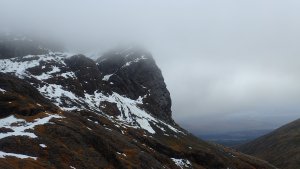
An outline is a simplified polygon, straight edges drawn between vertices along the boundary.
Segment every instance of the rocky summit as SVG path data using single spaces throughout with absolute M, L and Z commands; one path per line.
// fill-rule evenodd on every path
M 0 136 L 0 168 L 7 169 L 21 168 L 26 169 L 54 168 L 61 169 L 88 169 L 111 168 L 139 168 L 174 169 L 178 168 L 221 169 L 268 169 L 276 168 L 264 161 L 222 146 L 208 143 L 198 139 L 175 123 L 172 118 L 170 93 L 168 91 L 161 72 L 150 53 L 144 49 L 132 47 L 115 49 L 105 53 L 97 59 L 93 60 L 83 55 L 63 52 L 40 44 L 27 38 L 10 38 L 6 37 L 0 41 Z

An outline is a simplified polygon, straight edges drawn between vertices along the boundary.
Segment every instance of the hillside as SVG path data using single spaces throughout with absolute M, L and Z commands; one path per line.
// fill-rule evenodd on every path
M 297 120 L 283 126 L 276 130 L 249 143 L 243 145 L 238 148 L 241 151 L 247 154 L 252 155 L 265 160 L 276 166 L 280 168 L 289 169 L 298 169 L 300 165 L 300 119 Z
M 268 169 L 276 168 L 262 160 L 243 154 L 222 146 L 210 144 L 198 139 L 177 125 L 172 118 L 171 99 L 160 70 L 157 66 L 151 54 L 145 50 L 133 48 L 119 49 L 109 51 L 95 61 L 81 54 L 72 54 L 54 50 L 40 45 L 30 49 L 34 43 L 30 40 L 30 46 L 26 46 L 27 38 L 22 38 L 22 48 L 11 46 L 17 42 L 10 43 L 9 47 L 0 47 L 4 52 L 0 50 L 0 73 L 0 108 L 1 112 L 0 127 L 0 167 L 5 169 L 26 168 L 92 169 L 101 168 L 155 168 L 159 169 L 164 168 L 174 169 L 178 168 L 251 169 Z M 6 38 L 0 45 L 6 42 Z M 16 42 L 20 39 L 12 39 Z M 42 49 L 42 53 L 36 52 Z

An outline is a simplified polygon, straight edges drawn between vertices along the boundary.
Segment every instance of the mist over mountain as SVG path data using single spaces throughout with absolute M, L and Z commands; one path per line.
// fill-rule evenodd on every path
M 95 1 L 77 2 L 68 0 L 63 2 L 58 0 L 43 2 L 32 0 L 25 1 L 17 0 L 0 2 L 0 18 L 2 30 L 14 30 L 64 42 L 70 50 L 79 53 L 103 53 L 114 46 L 124 43 L 140 44 L 151 51 L 162 70 L 173 99 L 174 118 L 188 129 L 193 130 L 208 128 L 215 128 L 215 130 L 235 131 L 241 127 L 256 129 L 263 129 L 276 128 L 299 117 L 298 113 L 299 87 L 299 50 L 298 46 L 300 37 L 299 30 L 299 2 L 292 0 L 285 1 L 273 0 L 262 1 L 256 0 L 247 2 L 234 0 L 229 2 L 193 0 L 188 2 L 159 1 L 143 2 L 132 0 L 128 2 Z M 201 125 L 190 126 L 196 118 Z M 185 115 L 178 113 L 190 108 Z M 231 121 L 241 121 L 240 125 Z M 217 122 L 219 126 L 209 125 Z
M 280 127 L 299 119 L 300 77 L 300 19 L 300 2 L 296 0 L 259 0 L 245 1 L 233 0 L 223 1 L 217 0 L 161 1 L 157 0 L 147 1 L 131 0 L 119 2 L 106 0 L 100 1 L 95 0 L 79 1 L 0 0 L 0 168 L 173 168 L 207 168 L 220 169 L 297 167 L 297 143 L 296 127 L 289 127 L 287 131 Z M 287 159 L 287 155 L 295 157 Z M 240 146 L 244 148 L 236 150 Z
M 265 161 L 243 154 L 232 149 L 208 143 L 197 138 L 179 126 L 172 118 L 171 103 L 171 98 L 163 77 L 150 52 L 140 48 L 132 47 L 110 50 L 96 60 L 91 59 L 81 54 L 75 54 L 59 51 L 34 43 L 34 40 L 27 38 L 7 38 L 2 40 L 0 66 L 0 167 L 11 169 L 27 167 L 28 168 L 83 168 L 173 168 L 258 168 L 270 169 L 275 167 Z

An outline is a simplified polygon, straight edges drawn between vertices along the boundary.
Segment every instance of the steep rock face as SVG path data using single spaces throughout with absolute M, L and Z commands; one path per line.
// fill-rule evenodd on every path
M 102 82 L 101 73 L 98 68 L 95 62 L 92 60 L 83 55 L 75 55 L 65 60 L 65 62 L 72 72 L 74 72 L 76 77 L 78 77 L 79 84 L 81 84 L 80 87 L 80 91 L 84 91 L 85 90 L 88 94 L 92 94 L 97 90 L 101 90 Z M 82 95 L 83 97 L 83 92 Z
M 132 48 L 120 50 L 114 50 L 106 53 L 96 61 L 99 69 L 102 73 L 102 78 L 109 82 L 112 90 L 117 92 L 130 98 L 135 100 L 142 96 L 144 102 L 143 107 L 149 112 L 159 118 L 168 122 L 172 122 L 171 113 L 171 101 L 170 94 L 166 87 L 162 74 L 160 70 L 157 66 L 151 54 L 145 50 Z
M 285 125 L 282 127 L 266 135 L 254 140 L 249 143 L 243 145 L 238 148 L 241 151 L 247 154 L 253 155 L 260 158 L 270 162 L 271 163 L 280 168 L 289 169 L 298 169 L 300 165 L 300 119 Z

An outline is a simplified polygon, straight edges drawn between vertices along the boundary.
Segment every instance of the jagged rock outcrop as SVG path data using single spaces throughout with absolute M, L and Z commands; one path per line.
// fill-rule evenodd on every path
M 104 87 L 102 87 L 102 82 L 101 73 L 98 68 L 95 62 L 91 59 L 83 55 L 75 55 L 65 60 L 65 62 L 70 69 L 70 71 L 74 72 L 76 77 L 78 77 L 78 84 L 80 84 L 80 85 L 78 92 L 82 91 L 81 92 L 82 97 L 84 89 L 88 94 L 93 94 L 95 90 L 100 90 Z
M 97 64 L 102 74 L 102 78 L 108 81 L 111 85 L 112 90 L 115 91 L 132 99 L 137 99 L 142 96 L 144 99 L 144 103 L 143 107 L 149 112 L 159 118 L 166 121 L 171 122 L 173 121 L 171 115 L 171 101 L 170 94 L 166 87 L 161 71 L 157 66 L 151 54 L 143 49 L 135 48 L 129 48 L 121 50 L 113 50 L 104 54 L 104 55 L 97 60 Z

